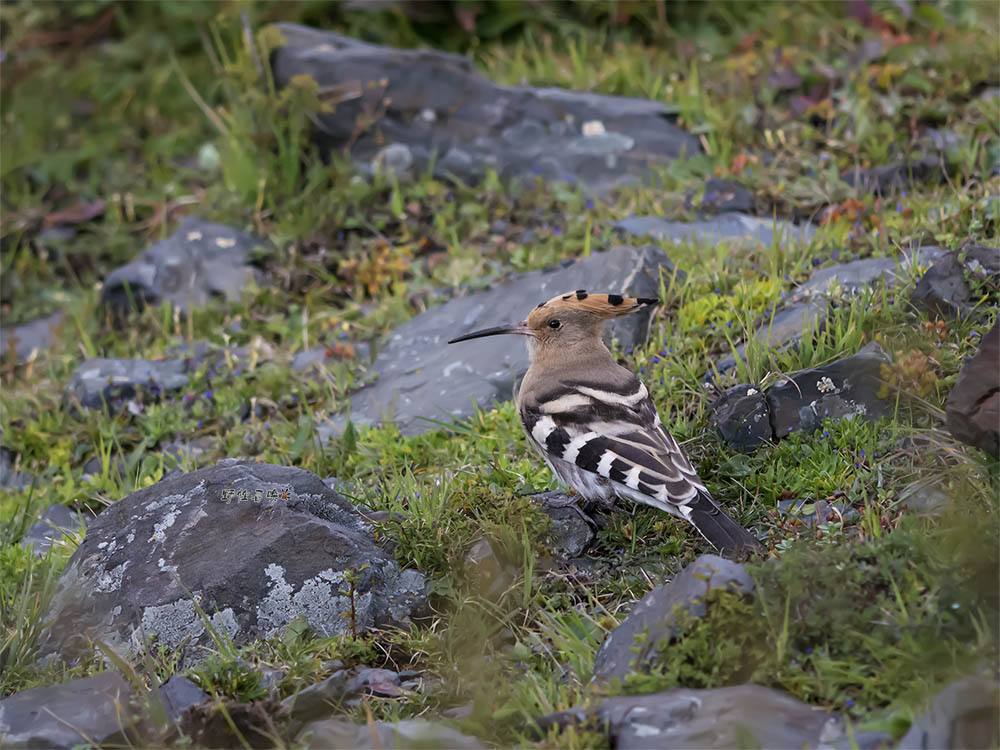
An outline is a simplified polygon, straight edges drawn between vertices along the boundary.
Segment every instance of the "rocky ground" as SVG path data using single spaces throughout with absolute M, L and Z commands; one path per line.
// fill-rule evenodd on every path
M 702 4 L 426 3 L 407 5 L 100 3 L 4 6 L 0 374 L 0 737 L 2 746 L 392 747 L 693 747 L 964 748 L 997 746 L 997 512 L 1000 441 L 1000 198 L 1000 90 L 995 61 L 998 20 L 987 4 L 895 2 Z M 528 362 L 520 340 L 484 339 L 449 348 L 452 336 L 521 317 L 540 301 L 571 288 L 661 297 L 660 308 L 610 326 L 607 340 L 622 363 L 637 370 L 714 495 L 767 545 L 768 559 L 739 563 L 715 557 L 695 533 L 651 508 L 574 506 L 525 443 L 510 397 Z

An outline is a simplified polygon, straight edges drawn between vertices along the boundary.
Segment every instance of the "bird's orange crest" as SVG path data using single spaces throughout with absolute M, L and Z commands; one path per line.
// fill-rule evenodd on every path
M 661 303 L 659 299 L 631 297 L 617 294 L 589 293 L 583 290 L 558 295 L 549 300 L 538 305 L 529 316 L 528 321 L 529 326 L 533 321 L 533 317 L 550 314 L 555 311 L 585 311 L 603 318 L 621 317 L 635 311 Z

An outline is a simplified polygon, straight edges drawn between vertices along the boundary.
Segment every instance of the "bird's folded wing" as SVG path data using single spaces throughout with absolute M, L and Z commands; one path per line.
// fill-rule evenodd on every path
M 573 463 L 582 470 L 595 473 L 655 499 L 678 504 L 687 502 L 706 489 L 673 437 L 663 429 L 646 388 L 636 379 L 634 389 L 623 393 L 580 384 L 566 384 L 535 402 L 522 404 L 522 419 L 528 433 L 541 449 L 551 456 Z

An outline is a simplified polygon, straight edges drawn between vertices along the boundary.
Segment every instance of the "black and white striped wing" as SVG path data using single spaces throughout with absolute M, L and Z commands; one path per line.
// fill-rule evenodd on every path
M 689 517 L 689 505 L 707 490 L 674 439 L 663 427 L 645 386 L 635 378 L 623 388 L 614 390 L 587 383 L 563 383 L 557 389 L 521 406 L 521 417 L 526 431 L 535 445 L 556 469 L 568 463 L 581 473 L 595 474 L 611 482 L 617 493 L 683 517 Z

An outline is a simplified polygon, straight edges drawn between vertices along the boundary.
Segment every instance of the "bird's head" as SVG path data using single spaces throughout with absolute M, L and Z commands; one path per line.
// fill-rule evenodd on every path
M 581 344 L 599 343 L 604 321 L 622 316 L 659 303 L 658 298 L 639 298 L 613 294 L 591 294 L 581 289 L 570 293 L 558 295 L 534 308 L 526 319 L 515 325 L 509 325 L 480 330 L 451 339 L 448 344 L 472 339 L 503 334 L 516 334 L 528 337 L 528 346 L 532 359 L 541 351 L 573 348 Z

